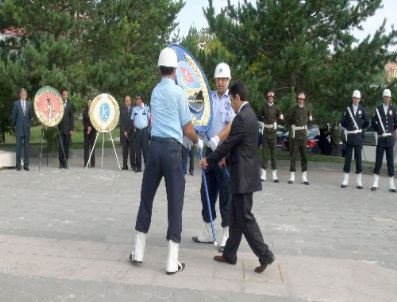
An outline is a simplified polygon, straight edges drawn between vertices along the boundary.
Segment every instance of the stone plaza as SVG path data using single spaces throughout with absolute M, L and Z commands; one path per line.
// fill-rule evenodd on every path
M 84 170 L 81 155 L 75 151 L 69 170 L 58 170 L 56 158 L 50 158 L 49 165 L 38 169 L 38 159 L 32 159 L 31 171 L 0 170 L 0 301 L 264 301 L 397 301 L 397 194 L 387 193 L 387 178 L 381 177 L 379 190 L 373 193 L 369 190 L 372 180 L 372 175 L 363 175 L 364 190 L 355 189 L 354 182 L 346 189 L 340 189 L 341 167 L 326 171 L 309 163 L 309 186 L 301 185 L 299 175 L 295 184 L 288 186 L 288 168 L 283 164 L 279 172 L 280 183 L 263 182 L 263 191 L 254 194 L 254 213 L 266 240 L 278 259 L 262 274 L 257 274 L 252 270 L 259 263 L 244 239 L 239 251 L 237 265 L 215 263 L 211 258 L 218 253 L 212 244 L 195 244 L 191 238 L 201 226 L 200 173 L 196 165 L 195 176 L 186 176 L 186 186 L 180 259 L 186 266 L 184 271 L 173 276 L 165 275 L 167 244 L 165 237 L 167 225 L 167 203 L 164 183 L 161 183 L 155 198 L 152 223 L 147 239 L 144 263 L 140 267 L 130 264 L 128 258 L 133 245 L 134 225 L 139 204 L 142 173 L 119 171 L 112 150 L 106 150 L 102 169 L 99 151 L 97 155 L 97 169 Z M 218 237 L 221 233 L 218 218 L 216 222 Z

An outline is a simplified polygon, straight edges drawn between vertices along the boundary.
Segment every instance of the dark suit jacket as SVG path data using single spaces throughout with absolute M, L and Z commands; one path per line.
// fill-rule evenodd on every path
M 74 127 L 73 108 L 70 100 L 68 100 L 66 104 L 66 107 L 64 107 L 64 113 L 63 118 L 59 124 L 58 123 L 58 128 L 61 133 L 69 134 L 71 132 L 69 131 L 74 131 Z
M 91 127 L 92 129 L 90 133 L 91 134 L 95 134 L 96 132 L 96 130 L 92 124 L 91 120 L 90 119 L 88 106 L 84 109 L 83 114 L 83 122 L 84 134 L 88 133 L 87 132 L 88 127 Z
M 32 104 L 30 101 L 26 101 L 26 110 L 25 115 L 24 115 L 21 102 L 22 101 L 18 100 L 14 102 L 13 106 L 12 115 L 13 123 L 15 127 L 15 133 L 17 137 L 21 137 L 23 136 L 30 137 L 30 124 L 32 112 Z
M 215 151 L 208 156 L 207 160 L 208 162 L 217 163 L 230 152 L 231 182 L 231 193 L 236 194 L 249 193 L 262 190 L 262 187 L 260 177 L 260 168 L 257 150 L 258 121 L 255 113 L 250 105 L 247 103 L 235 117 L 232 123 L 230 133 L 227 139 L 222 143 L 218 147 Z
M 132 138 L 134 134 L 134 124 L 132 120 L 131 121 L 131 116 L 133 107 L 131 105 L 129 113 L 127 109 L 124 105 L 121 111 L 120 128 L 120 134 L 123 138 L 124 136 L 123 132 L 124 133 L 126 130 L 128 133 L 128 138 Z
M 366 112 L 364 107 L 360 103 L 358 106 L 357 111 L 355 116 L 352 104 L 349 105 L 350 110 L 359 129 L 365 130 L 369 125 L 369 120 Z M 350 131 L 356 130 L 354 123 L 347 108 L 341 120 L 341 126 Z M 363 141 L 363 137 L 364 133 L 351 134 L 348 134 L 347 139 L 347 144 L 352 145 L 362 145 Z

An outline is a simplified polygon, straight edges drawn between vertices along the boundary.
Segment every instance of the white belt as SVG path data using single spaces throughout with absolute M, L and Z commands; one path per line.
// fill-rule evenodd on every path
M 349 131 L 346 130 L 346 134 L 355 134 L 363 132 L 362 131 L 360 128 L 359 130 L 355 130 Z
M 274 129 L 274 124 L 264 124 L 264 128 L 270 129 Z
M 295 130 L 307 130 L 307 126 L 298 126 L 300 127 L 295 127 Z
M 393 135 L 390 133 L 383 133 L 379 136 L 382 137 L 388 137 Z

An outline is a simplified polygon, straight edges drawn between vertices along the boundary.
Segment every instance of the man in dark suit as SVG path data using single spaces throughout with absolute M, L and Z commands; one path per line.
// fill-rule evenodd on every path
M 87 103 L 87 107 L 83 110 L 83 115 L 84 147 L 84 167 L 86 167 L 89 159 L 89 156 L 92 149 L 93 151 L 89 165 L 91 168 L 95 168 L 95 153 L 94 144 L 97 131 L 93 126 L 91 120 L 90 121 L 89 110 L 92 102 L 91 98 Z
M 208 163 L 212 164 L 220 162 L 226 155 L 230 154 L 231 182 L 232 203 L 229 212 L 230 217 L 229 236 L 224 249 L 222 256 L 215 256 L 214 260 L 231 264 L 236 264 L 237 260 L 237 251 L 241 241 L 242 235 L 244 235 L 254 253 L 259 259 L 260 265 L 255 268 L 255 272 L 261 273 L 274 261 L 275 257 L 264 241 L 262 234 L 254 216 L 251 211 L 253 203 L 253 192 L 262 190 L 260 175 L 260 168 L 259 159 L 257 153 L 257 143 L 258 121 L 255 113 L 247 100 L 247 90 L 245 84 L 240 81 L 231 86 L 229 93 L 232 107 L 237 114 L 232 123 L 230 133 L 227 139 L 212 153 L 207 158 L 203 158 L 200 162 L 201 168 L 207 168 Z
M 69 149 L 71 140 L 71 136 L 72 136 L 74 132 L 74 128 L 73 109 L 71 102 L 68 98 L 69 94 L 67 90 L 63 88 L 62 92 L 62 98 L 64 102 L 64 113 L 63 118 L 58 125 L 59 134 L 60 138 L 59 149 L 59 164 L 60 162 L 59 169 L 65 168 L 66 170 L 68 167 Z
M 19 172 L 21 169 L 21 149 L 23 143 L 24 155 L 24 170 L 29 171 L 29 151 L 30 129 L 30 123 L 31 119 L 32 105 L 30 101 L 27 101 L 27 90 L 24 88 L 20 88 L 20 99 L 14 102 L 13 106 L 12 115 L 13 123 L 15 128 L 16 142 L 16 168 Z
M 130 163 L 132 170 L 136 171 L 137 167 L 134 139 L 134 123 L 131 117 L 132 111 L 131 100 L 130 96 L 127 95 L 124 100 L 124 105 L 121 111 L 120 128 L 120 141 L 122 146 L 123 160 L 123 165 L 122 170 L 128 170 L 128 154 L 130 157 Z

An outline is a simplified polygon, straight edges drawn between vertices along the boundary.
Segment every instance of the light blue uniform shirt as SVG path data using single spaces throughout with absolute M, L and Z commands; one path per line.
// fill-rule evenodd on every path
M 152 113 L 152 126 L 151 135 L 154 137 L 169 138 L 173 138 L 182 144 L 183 142 L 183 128 L 187 123 L 191 121 L 191 114 L 189 109 L 185 92 L 180 86 L 177 86 L 173 80 L 166 77 L 163 77 L 161 81 L 157 84 L 152 93 L 150 102 Z
M 228 123 L 232 122 L 236 114 L 235 113 L 231 105 L 231 102 L 229 96 L 229 91 L 228 89 L 220 99 L 216 91 L 211 91 L 210 95 L 212 102 L 212 120 L 211 127 L 208 129 L 207 134 L 208 138 L 210 139 L 216 135 L 223 130 Z M 205 140 L 205 141 L 208 146 L 208 140 Z
M 142 103 L 142 107 L 138 106 L 133 107 L 131 115 L 131 120 L 135 121 L 134 122 L 134 126 L 139 129 L 142 129 L 148 127 L 150 116 L 150 110 L 148 106 Z

